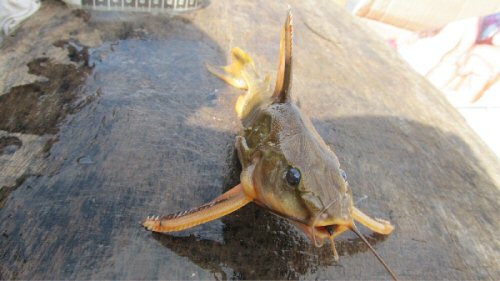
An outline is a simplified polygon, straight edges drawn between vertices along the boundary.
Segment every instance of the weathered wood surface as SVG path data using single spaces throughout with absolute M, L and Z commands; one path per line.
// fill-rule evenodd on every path
M 262 73 L 275 73 L 281 24 L 286 16 L 287 4 L 274 1 L 214 1 L 205 9 L 177 17 L 131 14 L 72 12 L 58 2 L 44 1 L 42 10 L 24 24 L 0 49 L 0 201 L 0 279 L 381 279 L 390 278 L 366 247 L 352 235 L 344 235 L 339 244 L 340 262 L 336 265 L 328 247 L 317 249 L 288 222 L 252 205 L 222 219 L 176 235 L 152 235 L 138 224 L 148 214 L 165 214 L 202 204 L 238 182 L 239 171 L 233 145 L 239 126 L 232 108 L 238 92 L 212 76 L 204 68 L 205 61 L 225 65 L 231 47 L 240 46 L 251 54 Z M 364 232 L 401 279 L 500 279 L 499 162 L 437 91 L 407 67 L 387 46 L 329 1 L 291 1 L 295 16 L 295 55 L 293 92 L 327 143 L 337 152 L 361 209 L 374 216 L 390 219 L 397 228 L 388 238 Z

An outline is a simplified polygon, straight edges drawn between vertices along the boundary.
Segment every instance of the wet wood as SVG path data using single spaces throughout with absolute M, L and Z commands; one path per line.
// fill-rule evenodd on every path
M 207 73 L 204 62 L 225 65 L 231 48 L 238 45 L 252 55 L 260 72 L 275 74 L 278 61 L 280 28 L 286 15 L 287 4 L 270 1 L 213 1 L 204 9 L 178 16 L 72 11 L 57 1 L 44 1 L 42 9 L 6 41 L 0 52 L 0 279 L 389 279 L 388 274 L 363 244 L 352 235 L 344 235 L 338 245 L 340 263 L 335 263 L 328 247 L 317 249 L 288 222 L 252 205 L 225 218 L 175 235 L 155 235 L 141 228 L 139 222 L 148 215 L 170 213 L 200 205 L 238 183 L 239 168 L 234 149 L 234 138 L 240 128 L 232 108 L 239 92 Z M 500 242 L 498 238 L 500 199 L 500 163 L 438 91 L 414 72 L 385 44 L 344 11 L 327 1 L 290 1 L 294 12 L 295 33 L 293 94 L 325 140 L 335 150 L 348 176 L 359 208 L 375 216 L 392 220 L 397 230 L 388 237 L 363 232 L 401 279 L 499 279 Z

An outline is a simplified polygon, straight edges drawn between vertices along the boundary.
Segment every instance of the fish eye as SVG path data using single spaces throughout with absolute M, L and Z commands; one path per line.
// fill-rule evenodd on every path
M 299 184 L 301 179 L 301 174 L 299 170 L 299 169 L 292 167 L 287 170 L 285 178 L 290 185 L 294 186 Z
M 344 170 L 340 169 L 341 174 L 344 180 L 347 181 L 347 174 Z

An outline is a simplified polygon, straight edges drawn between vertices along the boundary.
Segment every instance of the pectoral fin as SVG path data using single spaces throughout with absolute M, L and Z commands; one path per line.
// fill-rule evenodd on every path
M 146 219 L 143 223 L 143 226 L 149 230 L 156 232 L 172 232 L 179 231 L 193 227 L 219 218 L 231 213 L 241 208 L 253 200 L 243 192 L 241 185 L 237 185 L 237 186 L 210 202 L 196 208 L 172 214 L 162 217 L 154 217 Z
M 244 193 L 242 184 L 238 184 L 238 185 L 232 188 L 226 192 L 222 194 L 212 201 L 216 201 L 228 199 L 236 196 L 240 194 L 240 193 Z
M 355 207 L 353 207 L 352 218 L 364 226 L 377 233 L 387 235 L 391 233 L 394 229 L 394 226 L 390 224 L 390 222 L 384 220 L 378 219 L 374 219 L 365 214 L 361 211 Z

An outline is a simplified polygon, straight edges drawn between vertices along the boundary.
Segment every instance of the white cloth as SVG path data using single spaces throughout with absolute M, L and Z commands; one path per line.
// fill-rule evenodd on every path
M 30 16 L 39 9 L 40 5 L 40 0 L 0 0 L 0 44 L 3 40 L 3 37 L 6 36 L 14 30 L 19 24 L 21 22 Z

